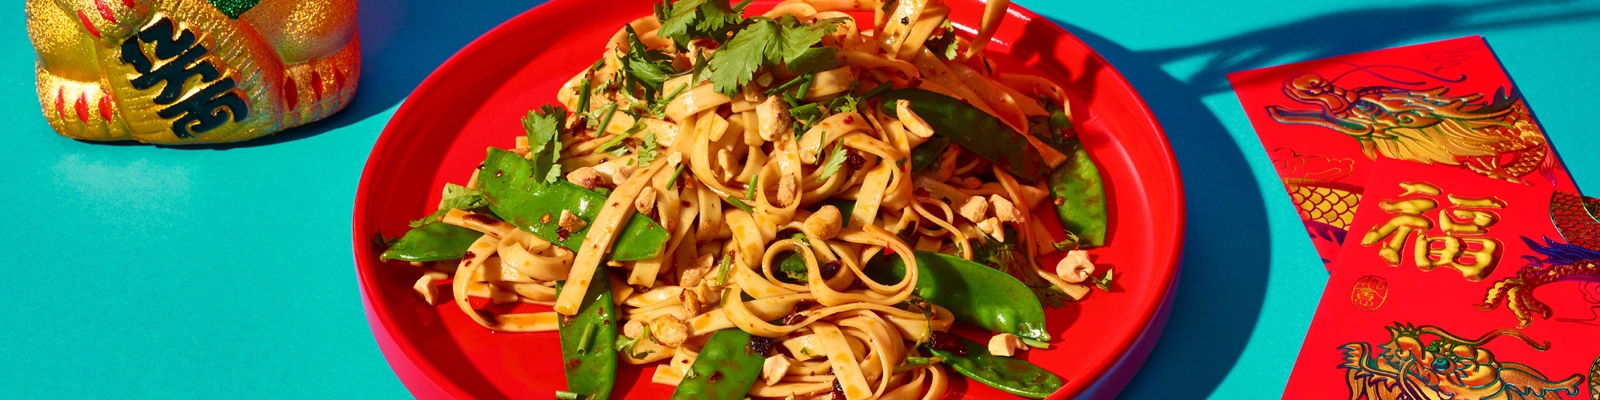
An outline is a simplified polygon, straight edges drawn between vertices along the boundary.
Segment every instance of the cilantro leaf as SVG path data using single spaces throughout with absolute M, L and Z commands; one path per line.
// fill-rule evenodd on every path
M 1114 270 L 1108 269 L 1102 277 L 1097 278 L 1093 278 L 1093 285 L 1101 290 L 1109 292 L 1111 290 L 1111 286 L 1113 282 L 1113 276 Z
M 735 6 L 731 6 L 727 0 L 681 0 L 671 4 L 668 0 L 663 0 L 655 9 L 656 18 L 661 21 L 661 27 L 658 31 L 658 35 L 672 40 L 678 48 L 685 49 L 693 39 L 709 39 L 720 43 L 726 39 L 728 33 L 745 21 L 742 15 L 746 7 L 750 6 L 751 0 L 746 0 Z
M 645 134 L 637 154 L 638 167 L 641 168 L 647 167 L 657 156 L 658 145 L 654 132 L 650 132 Z
M 769 19 L 753 19 L 720 49 L 711 57 L 710 66 L 711 72 L 709 77 L 716 91 L 730 96 L 738 92 L 740 87 L 751 81 L 755 72 L 765 64 L 768 46 L 776 46 L 779 35 L 778 24 Z
M 818 178 L 818 182 L 825 181 L 839 170 L 846 160 L 847 156 L 846 152 L 842 147 L 842 141 L 835 141 L 835 146 L 823 165 L 823 172 Z
M 800 22 L 792 16 L 785 15 L 777 20 L 760 17 L 748 19 L 744 28 L 735 33 L 725 46 L 711 57 L 711 79 L 717 92 L 729 95 L 738 92 L 739 88 L 751 81 L 756 71 L 764 67 L 775 67 L 782 64 L 794 75 L 837 68 L 837 62 L 834 58 L 836 50 L 831 47 L 811 48 L 819 43 L 824 35 L 833 31 L 841 19 L 824 19 L 809 25 Z
M 441 205 L 437 211 L 424 218 L 410 221 L 409 226 L 414 228 L 437 221 L 450 209 L 470 210 L 488 206 L 488 202 L 482 195 L 480 191 L 451 183 L 447 183 L 443 190 Z
M 678 73 L 671 63 L 672 57 L 659 50 L 652 50 L 642 43 L 634 29 L 629 25 L 625 25 L 628 47 L 626 53 L 621 59 L 623 66 L 621 70 L 624 76 L 625 93 L 636 85 L 643 90 L 646 98 L 654 98 L 656 92 L 660 91 L 663 84 L 673 74 Z
M 522 121 L 530 145 L 530 159 L 533 163 L 532 178 L 541 183 L 554 183 L 561 178 L 561 166 L 557 162 L 560 157 L 561 144 L 558 137 L 566 131 L 563 127 L 567 117 L 567 112 L 563 109 L 550 105 L 546 105 L 532 111 Z
M 808 282 L 808 273 L 803 256 L 798 253 L 792 252 L 789 255 L 783 258 L 779 265 L 780 271 L 788 278 L 796 282 L 801 283 Z
M 615 349 L 634 359 L 642 359 L 652 353 L 652 350 L 646 350 L 640 353 L 634 353 L 634 348 L 639 341 L 646 339 L 655 340 L 651 335 L 648 324 L 646 324 L 637 337 L 629 338 L 623 335 L 618 335 L 614 344 Z
M 935 31 L 935 35 L 928 39 L 925 46 L 928 49 L 936 56 L 946 60 L 952 60 L 956 58 L 957 54 L 957 36 L 954 27 L 947 18 Z

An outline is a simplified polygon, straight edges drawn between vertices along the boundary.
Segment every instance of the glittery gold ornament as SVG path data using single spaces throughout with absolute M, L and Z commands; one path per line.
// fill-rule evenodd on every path
M 255 138 L 324 118 L 349 104 L 358 82 L 360 61 L 355 0 L 26 0 L 28 31 L 37 55 L 37 88 L 44 115 L 56 132 L 71 138 L 102 141 L 130 140 L 171 144 L 235 142 Z

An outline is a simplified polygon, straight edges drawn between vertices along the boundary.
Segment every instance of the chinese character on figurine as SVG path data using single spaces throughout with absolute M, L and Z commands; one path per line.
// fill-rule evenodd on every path
M 251 139 L 315 121 L 339 111 L 351 102 L 359 75 L 359 41 L 356 24 L 356 0 L 26 0 L 28 30 L 37 55 L 37 90 L 45 117 L 58 134 L 76 139 L 102 141 L 133 140 L 149 143 L 178 144 L 234 142 Z

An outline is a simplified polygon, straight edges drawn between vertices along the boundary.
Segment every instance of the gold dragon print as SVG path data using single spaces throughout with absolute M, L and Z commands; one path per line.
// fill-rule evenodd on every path
M 1476 339 L 1461 338 L 1434 326 L 1413 326 L 1409 324 L 1397 324 L 1387 328 L 1391 337 L 1388 342 L 1379 346 L 1377 354 L 1366 342 L 1347 343 L 1339 348 L 1346 354 L 1340 368 L 1345 369 L 1351 400 L 1416 400 L 1431 399 L 1524 400 L 1551 400 L 1577 395 L 1585 377 L 1578 374 L 1559 380 L 1553 380 L 1531 367 L 1520 363 L 1497 360 L 1493 352 L 1484 348 L 1493 339 L 1504 337 L 1516 339 L 1536 350 L 1543 351 L 1550 347 L 1548 342 L 1540 343 L 1513 329 L 1491 331 Z
M 359 76 L 359 41 L 356 24 L 356 0 L 26 0 L 27 29 L 36 53 L 37 91 L 45 118 L 59 134 L 76 139 L 100 141 L 133 140 L 149 143 L 214 143 L 247 140 L 324 118 L 350 104 Z
M 1533 120 L 1520 96 L 1499 91 L 1486 100 L 1482 94 L 1452 96 L 1444 86 L 1421 90 L 1381 86 L 1344 88 L 1317 74 L 1305 74 L 1285 82 L 1283 92 L 1294 101 L 1319 107 L 1313 110 L 1296 110 L 1278 106 L 1268 106 L 1267 111 L 1273 119 L 1281 123 L 1319 126 L 1342 133 L 1358 141 L 1364 154 L 1371 159 L 1381 156 L 1431 165 L 1438 164 L 1459 166 L 1488 177 L 1522 183 L 1522 178 L 1532 172 L 1553 167 L 1548 146 L 1541 130 Z
M 1485 302 L 1477 307 L 1487 311 L 1498 309 L 1503 303 L 1519 321 L 1519 327 L 1527 327 L 1537 317 L 1548 320 L 1554 311 L 1532 295 L 1535 289 L 1548 284 L 1565 281 L 1579 281 L 1587 285 L 1600 284 L 1600 200 L 1557 191 L 1552 195 L 1550 211 L 1552 222 L 1566 242 L 1544 238 L 1543 243 L 1527 237 L 1522 238 L 1525 244 L 1540 256 L 1528 258 L 1530 262 L 1519 270 L 1516 275 L 1502 279 L 1488 289 Z

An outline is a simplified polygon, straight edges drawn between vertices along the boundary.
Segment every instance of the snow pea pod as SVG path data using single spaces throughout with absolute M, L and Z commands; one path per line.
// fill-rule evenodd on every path
M 723 399 L 739 399 L 744 398 L 760 374 L 765 358 L 762 354 L 752 349 L 752 336 L 739 328 L 721 330 L 714 333 L 703 348 L 682 381 L 673 393 L 672 400 Z
M 1022 181 L 1033 182 L 1045 177 L 1048 168 L 1038 150 L 1029 143 L 1027 137 L 1006 125 L 999 119 L 961 100 L 938 93 L 919 89 L 896 89 L 881 94 L 881 109 L 890 116 L 897 116 L 895 101 L 902 99 L 909 100 L 911 109 L 931 126 L 936 135 L 947 137 L 953 142 L 1002 167 Z
M 1078 236 L 1080 245 L 1087 247 L 1103 245 L 1107 229 L 1107 209 L 1103 185 L 1099 171 L 1078 139 L 1069 139 L 1067 151 L 1062 152 L 1068 156 L 1065 162 L 1057 166 L 1050 176 L 1049 185 L 1057 215 L 1064 228 Z
M 607 197 L 563 180 L 547 184 L 532 179 L 532 163 L 514 153 L 491 148 L 479 172 L 478 186 L 495 214 L 505 218 L 507 222 L 577 253 L 583 241 L 587 228 L 574 232 L 565 232 L 559 229 L 557 223 L 563 209 L 591 223 L 599 213 Z M 661 226 L 648 218 L 628 218 L 609 256 L 617 261 L 630 261 L 648 258 L 660 254 L 670 234 Z
M 402 237 L 380 255 L 380 261 L 397 260 L 412 262 L 420 262 L 461 259 L 472 242 L 483 235 L 473 230 L 439 222 L 432 222 L 407 231 Z
M 952 334 L 943 334 L 963 342 L 966 351 L 959 352 L 928 347 L 932 354 L 944 357 L 944 363 L 948 364 L 961 374 L 988 386 L 1016 395 L 1031 398 L 1045 398 L 1063 386 L 1062 379 L 1047 370 L 1023 360 L 1015 358 L 993 356 L 986 347 L 975 342 Z
M 1013 334 L 1019 337 L 1044 342 L 1052 337 L 1046 330 L 1044 311 L 1038 300 L 1022 282 L 1001 271 L 953 256 L 925 251 L 914 251 L 919 271 L 914 294 L 949 310 L 957 320 L 996 332 Z M 878 282 L 896 282 L 904 277 L 905 267 L 899 257 L 880 258 L 866 269 L 868 276 Z
M 613 345 L 617 335 L 617 326 L 612 293 L 609 289 L 609 280 L 603 275 L 607 272 L 604 268 L 597 270 L 577 314 L 570 317 L 559 317 L 559 335 L 561 340 L 563 364 L 569 392 L 585 395 L 591 399 L 608 399 L 613 388 L 618 362 L 617 350 Z M 556 288 L 559 295 L 563 282 L 558 281 Z

